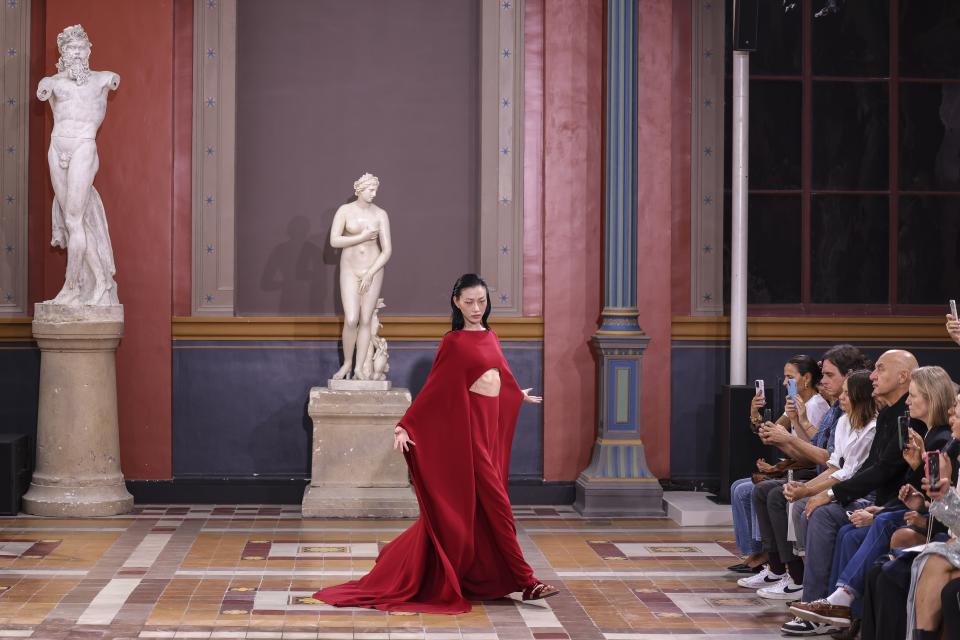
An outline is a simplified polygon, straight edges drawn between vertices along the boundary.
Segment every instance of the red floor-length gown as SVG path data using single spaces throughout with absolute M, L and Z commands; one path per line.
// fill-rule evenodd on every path
M 313 597 L 338 606 L 360 606 L 392 611 L 457 614 L 471 610 L 469 601 L 497 599 L 530 585 L 535 581 L 531 567 L 522 559 L 507 491 L 510 449 L 523 394 L 510 371 L 494 332 L 458 330 L 445 334 L 427 381 L 400 422 L 416 444 L 405 454 L 420 507 L 420 518 L 408 529 L 384 547 L 370 573 L 358 580 L 320 590 Z M 470 386 L 487 370 L 499 369 L 501 382 L 499 397 L 485 396 L 469 391 Z

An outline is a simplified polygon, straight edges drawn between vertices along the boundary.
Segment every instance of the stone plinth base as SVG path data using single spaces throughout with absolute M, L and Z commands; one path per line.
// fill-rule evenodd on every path
M 575 483 L 576 497 L 573 507 L 585 517 L 664 517 L 662 486 L 657 479 L 620 480 L 612 482 L 594 479 L 581 475 Z
M 338 390 L 315 386 L 310 392 L 308 412 L 313 422 L 313 449 L 311 482 L 304 495 L 301 512 L 308 517 L 372 517 L 393 518 L 414 517 L 419 514 L 416 498 L 409 484 L 406 463 L 401 453 L 393 449 L 394 428 L 411 402 L 409 390 L 401 388 L 385 390 Z
M 37 483 L 52 480 L 48 478 L 39 478 L 35 473 L 29 491 L 23 498 L 22 507 L 23 511 L 32 515 L 58 517 L 86 517 L 118 515 L 130 512 L 133 507 L 133 497 L 127 492 L 122 478 L 108 486 L 69 487 L 53 484 L 44 485 Z
M 419 513 L 416 497 L 410 488 L 369 487 L 339 488 L 308 486 L 304 494 L 302 505 L 302 513 L 304 517 L 343 518 L 416 518 Z
M 117 416 L 115 351 L 123 332 L 123 306 L 70 306 L 39 302 L 35 307 L 33 334 L 41 351 L 36 467 L 29 490 L 23 497 L 23 511 L 37 515 L 67 517 L 107 516 L 129 512 L 133 506 L 133 498 L 126 490 L 121 472 Z
M 358 380 L 348 379 L 334 380 L 328 380 L 328 389 L 335 391 L 386 391 L 392 389 L 392 383 L 387 380 Z

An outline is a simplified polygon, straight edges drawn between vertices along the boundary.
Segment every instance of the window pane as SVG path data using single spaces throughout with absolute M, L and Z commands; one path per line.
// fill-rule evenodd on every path
M 900 46 L 899 51 L 900 75 L 908 77 L 944 77 L 955 78 L 960 68 L 960 46 L 958 46 L 958 25 L 960 25 L 960 4 L 955 0 L 909 0 L 900 2 Z
M 884 196 L 815 196 L 811 200 L 811 303 L 855 304 L 888 303 L 888 198 Z
M 758 14 L 758 49 L 750 54 L 750 74 L 777 75 L 800 75 L 801 65 L 801 20 L 802 14 L 799 8 L 791 11 L 785 11 L 779 2 L 760 2 Z M 726 24 L 726 73 L 730 77 L 732 61 L 733 9 L 729 5 L 725 14 Z
M 813 18 L 811 51 L 814 75 L 884 77 L 888 76 L 889 56 L 889 5 L 887 0 L 852 0 L 839 3 L 840 9 L 838 13 Z M 826 4 L 826 0 L 814 0 L 814 14 Z
M 948 298 L 960 299 L 960 196 L 905 196 L 900 198 L 899 218 L 898 291 L 899 302 L 906 304 L 943 304 L 945 311 Z
M 812 181 L 814 189 L 888 189 L 888 90 L 886 82 L 814 82 L 813 95 L 813 154 Z
M 900 88 L 900 187 L 907 190 L 960 190 L 960 84 L 901 83 Z
M 750 84 L 749 150 L 749 183 L 751 189 L 800 189 L 801 127 L 801 81 L 780 81 L 752 80 Z M 725 109 L 725 138 L 727 142 L 725 168 L 725 187 L 729 189 L 731 185 L 732 147 L 732 95 L 729 81 Z
M 747 296 L 749 304 L 798 304 L 801 300 L 801 208 L 799 195 L 750 195 L 748 201 L 748 286 Z M 725 303 L 729 303 L 730 295 L 729 275 L 730 271 L 731 221 L 730 195 L 728 191 L 725 204 L 725 234 L 724 269 Z

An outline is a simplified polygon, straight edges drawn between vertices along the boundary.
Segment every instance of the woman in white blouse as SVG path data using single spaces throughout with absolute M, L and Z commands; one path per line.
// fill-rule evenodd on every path
M 850 373 L 844 381 L 839 401 L 844 413 L 837 424 L 835 434 L 835 448 L 827 463 L 827 469 L 815 478 L 804 484 L 800 493 L 793 490 L 799 483 L 789 483 L 784 492 L 786 497 L 791 500 L 807 495 L 815 495 L 852 476 L 858 471 L 868 456 L 875 434 L 877 410 L 872 394 L 873 389 L 869 371 L 861 370 Z

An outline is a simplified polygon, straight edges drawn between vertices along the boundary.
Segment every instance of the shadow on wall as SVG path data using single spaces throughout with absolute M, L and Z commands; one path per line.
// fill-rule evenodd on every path
M 261 275 L 260 284 L 261 291 L 279 291 L 279 300 L 276 308 L 281 314 L 293 313 L 302 308 L 302 300 L 309 300 L 310 308 L 316 308 L 322 298 L 324 289 L 322 265 L 327 261 L 323 247 L 330 244 L 318 233 L 311 234 L 311 225 L 308 218 L 299 215 L 294 217 L 288 222 L 286 230 L 286 239 L 271 250 Z

